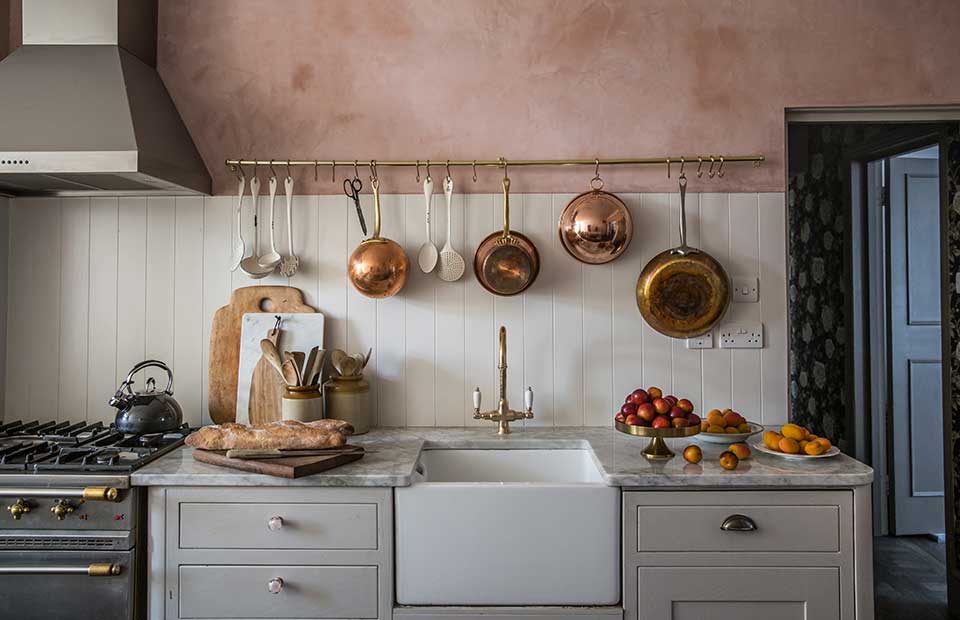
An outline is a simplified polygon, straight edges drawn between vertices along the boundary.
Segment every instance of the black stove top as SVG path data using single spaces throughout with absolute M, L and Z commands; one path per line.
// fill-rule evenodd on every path
M 159 434 L 125 434 L 101 422 L 89 423 L 17 421 L 0 424 L 0 473 L 64 473 L 79 472 L 128 473 L 179 447 L 190 432 L 189 426 L 185 424 L 175 431 Z

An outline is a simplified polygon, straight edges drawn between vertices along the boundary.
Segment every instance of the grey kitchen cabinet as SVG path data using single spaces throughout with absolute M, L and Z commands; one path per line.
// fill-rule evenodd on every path
M 625 491 L 623 495 L 624 558 L 623 602 L 626 620 L 683 620 L 709 618 L 713 620 L 758 620 L 770 618 L 817 620 L 872 620 L 872 558 L 869 486 L 848 490 L 745 490 Z
M 149 618 L 200 620 L 226 618 L 237 620 L 258 618 L 337 619 L 384 619 L 393 616 L 393 502 L 391 488 L 153 487 L 149 496 Z

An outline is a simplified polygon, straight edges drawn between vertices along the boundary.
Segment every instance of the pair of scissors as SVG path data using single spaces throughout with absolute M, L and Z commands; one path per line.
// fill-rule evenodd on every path
M 359 198 L 359 194 L 363 186 L 362 182 L 357 176 L 352 179 L 344 179 L 343 185 L 345 195 L 352 199 L 354 203 L 359 221 L 360 226 L 364 236 L 368 234 Z

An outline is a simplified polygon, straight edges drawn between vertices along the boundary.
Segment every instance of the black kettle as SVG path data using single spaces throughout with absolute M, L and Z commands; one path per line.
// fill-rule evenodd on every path
M 131 434 L 145 434 L 169 432 L 178 429 L 182 424 L 182 410 L 179 404 L 173 397 L 173 373 L 167 365 L 158 360 L 146 360 L 133 367 L 108 403 L 119 410 L 114 423 L 116 430 Z M 134 392 L 132 388 L 134 374 L 148 367 L 157 367 L 167 371 L 168 383 L 163 392 L 157 392 L 154 378 L 148 378 L 143 392 Z

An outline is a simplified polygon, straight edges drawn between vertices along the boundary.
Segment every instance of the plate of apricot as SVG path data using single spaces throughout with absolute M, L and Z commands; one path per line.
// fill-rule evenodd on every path
M 763 433 L 762 440 L 753 445 L 758 451 L 784 458 L 801 460 L 808 459 L 833 457 L 840 453 L 839 449 L 831 443 L 829 439 L 812 434 L 808 429 L 796 424 L 784 424 L 779 432 L 768 430 Z
M 750 437 L 764 430 L 762 425 L 747 421 L 742 415 L 731 409 L 719 410 L 713 408 L 701 422 L 701 433 L 697 436 L 707 442 L 724 444 L 744 442 Z

